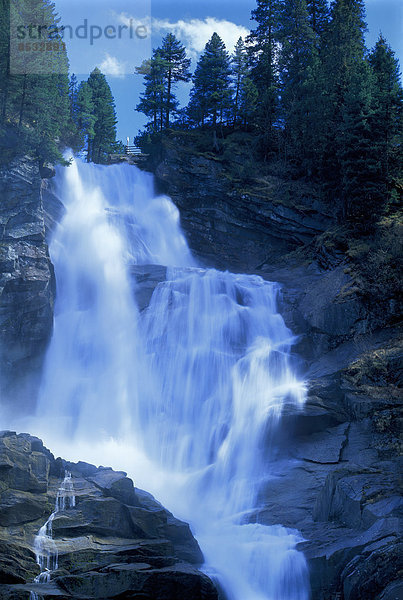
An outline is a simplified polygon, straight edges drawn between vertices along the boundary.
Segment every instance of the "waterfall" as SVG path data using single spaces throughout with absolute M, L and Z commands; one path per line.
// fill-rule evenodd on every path
M 58 550 L 53 538 L 52 524 L 55 517 L 58 512 L 74 508 L 75 504 L 75 497 L 71 474 L 66 470 L 64 478 L 58 490 L 55 503 L 55 510 L 40 529 L 34 540 L 34 549 L 36 557 L 36 561 L 40 568 L 40 574 L 34 579 L 34 583 L 39 584 L 49 583 L 53 571 L 58 570 Z M 31 591 L 29 596 L 30 600 L 40 600 L 41 596 L 36 591 Z
M 56 180 L 56 192 L 66 205 L 66 214 L 55 233 L 50 250 L 57 281 L 54 333 L 48 352 L 35 425 L 36 431 L 61 454 L 69 451 L 67 458 L 89 460 L 126 469 L 138 485 L 153 492 L 174 514 L 189 521 L 206 557 L 205 572 L 217 574 L 230 600 L 307 600 L 309 596 L 305 558 L 295 547 L 301 539 L 297 531 L 253 522 L 263 484 L 269 491 L 278 452 L 276 438 L 284 406 L 303 407 L 305 386 L 297 377 L 291 351 L 294 339 L 277 309 L 279 286 L 260 277 L 200 268 L 192 256 L 179 226 L 179 213 L 168 197 L 155 195 L 151 177 L 130 165 L 103 167 L 76 161 L 68 168 L 59 168 Z M 147 309 L 141 314 L 134 299 L 134 284 L 127 266 L 157 264 L 168 266 L 167 280 L 158 284 Z
M 307 599 L 306 568 L 303 556 L 294 549 L 299 535 L 280 526 L 268 527 L 248 522 L 249 515 L 256 506 L 258 492 L 271 476 L 270 465 L 275 462 L 276 450 L 271 443 L 285 404 L 302 406 L 305 398 L 305 386 L 294 376 L 290 360 L 290 347 L 294 340 L 277 311 L 278 286 L 256 276 L 238 275 L 209 270 L 170 269 L 167 282 L 159 285 L 153 296 L 143 324 L 144 338 L 152 372 L 159 374 L 161 393 L 142 406 L 140 425 L 153 460 L 171 474 L 171 485 L 162 491 L 171 506 L 178 505 L 177 494 L 186 499 L 186 506 L 179 500 L 180 511 L 193 525 L 209 566 L 218 571 L 229 597 L 234 600 L 303 600 Z

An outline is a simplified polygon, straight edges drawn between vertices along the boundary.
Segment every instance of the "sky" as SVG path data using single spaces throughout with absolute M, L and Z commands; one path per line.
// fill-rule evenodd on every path
M 135 67 L 151 55 L 152 48 L 158 46 L 166 33 L 173 32 L 186 47 L 188 55 L 192 60 L 193 69 L 206 43 L 215 31 L 221 36 L 230 52 L 240 36 L 245 36 L 253 25 L 249 15 L 256 5 L 255 0 L 55 0 L 56 9 L 61 18 L 60 24 L 66 26 L 65 38 L 70 62 L 70 71 L 76 73 L 79 79 L 87 78 L 90 71 L 97 66 L 106 74 L 115 99 L 118 122 L 118 139 L 125 141 L 128 136 L 131 141 L 145 122 L 145 117 L 134 110 L 144 86 L 142 76 L 134 74 Z M 403 2 L 399 0 L 365 0 L 368 29 L 366 38 L 369 49 L 375 44 L 381 31 L 403 65 Z M 191 84 L 181 84 L 178 94 L 179 101 L 186 103 Z

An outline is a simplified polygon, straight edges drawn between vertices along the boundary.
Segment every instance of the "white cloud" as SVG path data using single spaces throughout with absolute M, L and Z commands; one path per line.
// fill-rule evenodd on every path
M 115 57 L 105 52 L 105 57 L 103 61 L 98 65 L 101 71 L 106 75 L 119 78 L 124 78 L 126 70 L 125 68 L 125 64 L 121 62 Z
M 185 45 L 191 54 L 200 54 L 204 49 L 205 45 L 215 31 L 224 42 L 228 51 L 232 52 L 236 43 L 240 36 L 246 37 L 250 32 L 244 27 L 226 20 L 219 20 L 212 17 L 208 17 L 202 20 L 198 19 L 192 19 L 188 21 L 182 20 L 175 22 L 164 20 L 153 19 L 152 24 L 152 29 L 164 32 L 173 32 Z
M 224 42 L 228 51 L 232 53 L 237 40 L 242 36 L 244 38 L 249 34 L 249 30 L 245 27 L 226 20 L 220 20 L 213 17 L 207 17 L 203 19 L 180 20 L 173 22 L 166 20 L 152 18 L 148 18 L 141 21 L 132 17 L 126 13 L 116 15 L 119 22 L 125 25 L 135 27 L 139 25 L 145 26 L 149 32 L 149 29 L 162 35 L 168 32 L 174 33 L 176 37 L 182 41 L 186 48 L 189 56 L 195 61 L 204 49 L 205 45 L 215 31 Z
M 115 11 L 111 11 L 111 15 L 121 24 L 125 26 L 134 30 L 138 27 L 146 27 L 147 31 L 149 32 L 151 28 L 151 17 L 149 16 L 140 19 L 129 14 L 124 12 L 120 13 L 116 13 Z

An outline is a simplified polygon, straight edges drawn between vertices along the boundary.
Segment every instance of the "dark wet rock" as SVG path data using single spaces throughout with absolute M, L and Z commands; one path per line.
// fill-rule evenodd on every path
M 47 487 L 51 460 L 53 457 L 48 451 L 45 453 L 40 441 L 36 438 L 17 436 L 11 432 L 2 432 L 0 435 L 0 465 L 1 489 L 11 489 L 25 492 L 38 493 L 42 493 L 47 491 Z
M 72 596 L 69 596 L 54 584 L 53 583 L 41 584 L 32 583 L 30 584 L 2 585 L 0 591 L 0 598 L 8 600 L 29 600 L 30 594 L 31 591 L 37 593 L 39 597 L 48 600 L 67 600 Z
M 134 292 L 137 305 L 140 311 L 143 311 L 149 304 L 153 293 L 158 284 L 166 280 L 167 272 L 167 267 L 159 265 L 137 265 L 131 267 L 131 273 L 135 279 L 134 288 Z
M 388 584 L 381 594 L 378 596 L 376 600 L 400 600 L 403 596 L 403 581 L 400 579 L 392 582 Z
M 73 464 L 53 457 L 40 440 L 27 434 L 18 435 L 14 432 L 0 432 L 0 598 L 9 599 L 25 597 L 32 588 L 44 598 L 132 598 L 139 597 L 150 600 L 186 598 L 190 600 L 217 600 L 217 593 L 211 580 L 196 568 L 203 562 L 202 553 L 187 524 L 177 519 L 149 494 L 136 488 L 124 472 L 116 472 L 106 467 L 97 467 L 82 462 Z M 35 536 L 54 509 L 56 495 L 66 468 L 71 472 L 76 500 L 75 507 L 57 511 L 52 522 L 53 538 L 58 549 L 59 569 L 52 574 L 51 584 L 41 587 L 32 583 L 39 570 L 33 549 Z
M 57 226 L 61 221 L 65 213 L 66 209 L 61 201 L 52 190 L 52 187 L 47 182 L 43 182 L 42 189 L 42 198 L 44 213 L 44 219 L 46 239 L 48 243 Z
M 181 222 L 192 250 L 208 265 L 226 269 L 246 271 L 259 269 L 266 263 L 272 263 L 275 258 L 310 241 L 332 223 L 334 218 L 318 200 L 313 189 L 302 189 L 302 185 L 294 185 L 275 176 L 260 178 L 245 187 L 232 181 L 218 158 L 197 153 L 187 146 L 174 140 L 165 142 L 163 154 L 153 167 L 158 186 L 170 196 L 181 212 Z
M 49 179 L 54 177 L 56 173 L 55 166 L 49 163 L 45 163 L 41 165 L 40 165 L 39 169 L 41 178 L 44 179 Z
M 344 273 L 344 268 L 340 266 L 332 271 L 325 273 L 307 289 L 298 307 L 302 317 L 309 327 L 315 331 L 330 336 L 335 340 L 349 335 L 355 325 L 363 316 L 363 308 L 358 298 L 353 294 L 346 294 L 352 286 L 351 277 Z
M 368 527 L 377 519 L 373 513 L 374 519 L 367 519 L 363 513 L 365 507 L 370 504 L 370 509 L 378 500 L 387 498 L 389 502 L 383 504 L 384 511 L 380 511 L 378 518 L 388 517 L 396 507 L 392 500 L 393 494 L 397 487 L 396 475 L 391 469 L 392 465 L 388 463 L 379 463 L 375 469 L 360 467 L 350 464 L 337 469 L 328 475 L 323 489 L 313 510 L 313 519 L 321 521 L 338 521 L 345 525 L 353 528 Z
M 13 409 L 26 398 L 34 396 L 39 370 L 43 361 L 44 352 L 52 330 L 55 287 L 53 268 L 49 258 L 47 245 L 45 239 L 45 228 L 41 189 L 41 179 L 37 163 L 32 159 L 25 157 L 14 161 L 9 166 L 0 168 L 0 374 L 0 394 L 3 399 L 13 400 Z
M 365 552 L 355 557 L 345 568 L 342 573 L 343 585 L 343 591 L 345 600 L 360 600 L 363 598 L 399 598 L 402 590 L 402 583 L 400 580 L 400 593 L 399 590 L 399 581 L 403 567 L 403 544 L 388 540 L 386 544 L 384 540 L 367 548 Z
M 46 498 L 42 498 L 38 499 L 35 494 L 13 490 L 6 490 L 1 493 L 0 500 L 0 526 L 5 527 L 34 521 L 44 517 L 47 509 Z
M 275 470 L 259 496 L 259 509 L 250 516 L 250 520 L 270 525 L 278 523 L 300 531 L 305 541 L 299 545 L 307 559 L 311 576 L 312 600 L 343 598 L 374 600 L 393 597 L 393 593 L 400 593 L 396 568 L 396 552 L 387 550 L 395 547 L 401 533 L 403 511 L 399 478 L 399 435 L 402 397 L 396 383 L 396 358 L 400 353 L 399 331 L 391 328 L 387 331 L 361 335 L 358 340 L 345 338 L 331 350 L 307 364 L 309 383 L 307 403 L 301 411 L 287 405 L 281 425 L 283 444 L 278 453 Z
M 340 460 L 342 451 L 347 441 L 346 432 L 349 425 L 346 422 L 334 428 L 329 428 L 317 433 L 313 433 L 305 438 L 300 438 L 294 452 L 294 457 L 307 461 L 323 464 L 337 464 Z
M 0 584 L 13 584 L 24 583 L 27 577 L 33 579 L 37 573 L 37 571 L 34 554 L 29 548 L 24 547 L 10 539 L 0 539 Z M 2 595 L 0 587 L 0 597 L 7 597 Z
M 83 575 L 70 575 L 58 578 L 57 582 L 61 588 L 67 591 L 71 597 L 112 598 L 133 598 L 140 597 L 145 600 L 177 600 L 178 598 L 204 600 L 217 599 L 217 593 L 211 581 L 208 577 L 204 575 L 189 565 L 179 563 L 172 566 L 159 569 L 152 568 L 148 563 L 134 563 L 125 565 L 120 564 L 107 566 L 100 572 L 93 572 Z

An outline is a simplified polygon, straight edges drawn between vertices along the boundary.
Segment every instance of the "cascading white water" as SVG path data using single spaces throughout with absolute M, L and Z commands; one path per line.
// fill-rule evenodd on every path
M 249 522 L 262 484 L 269 482 L 277 451 L 271 442 L 285 404 L 302 406 L 305 396 L 304 384 L 293 373 L 290 349 L 294 339 L 277 310 L 278 286 L 255 276 L 239 275 L 197 268 L 179 226 L 178 211 L 167 197 L 154 197 L 151 177 L 128 165 L 104 167 L 75 162 L 67 169 L 59 169 L 56 190 L 68 209 L 50 248 L 58 282 L 54 334 L 48 353 L 35 428 L 60 454 L 67 452 L 48 432 L 74 438 L 78 456 L 67 456 L 126 468 L 139 485 L 149 490 L 179 516 L 190 522 L 205 554 L 207 571 L 216 570 L 230 600 L 306 600 L 309 595 L 305 559 L 296 549 L 299 535 L 278 525 L 269 527 Z M 168 265 L 167 281 L 157 286 L 148 309 L 141 316 L 136 306 L 127 266 L 131 263 Z
M 53 521 L 57 513 L 70 509 L 75 507 L 75 497 L 71 474 L 66 470 L 64 478 L 58 490 L 55 503 L 55 510 L 40 529 L 34 540 L 34 549 L 36 557 L 36 561 L 40 568 L 40 574 L 34 579 L 34 583 L 39 584 L 49 583 L 53 571 L 58 570 L 58 551 L 57 546 L 53 539 L 53 532 L 52 527 Z M 40 600 L 41 596 L 36 591 L 31 591 L 29 596 L 30 600 Z
M 302 600 L 307 598 L 306 569 L 303 556 L 294 550 L 299 536 L 279 526 L 271 527 L 247 523 L 249 513 L 256 505 L 258 491 L 270 476 L 270 464 L 276 456 L 270 442 L 285 403 L 302 406 L 305 396 L 305 386 L 294 377 L 290 363 L 290 349 L 293 339 L 276 307 L 278 287 L 255 276 L 237 275 L 210 270 L 205 271 L 170 269 L 167 282 L 157 287 L 144 320 L 144 337 L 152 371 L 159 374 L 162 393 L 141 408 L 141 423 L 152 459 L 170 473 L 174 485 L 165 495 L 173 506 L 178 505 L 178 491 L 186 503 L 179 503 L 181 513 L 193 524 L 209 565 L 220 573 L 230 598 L 254 600 Z

